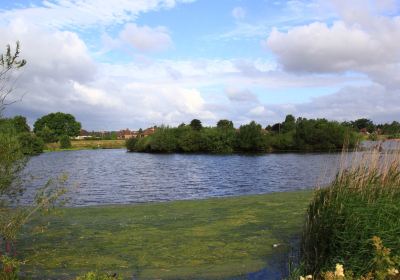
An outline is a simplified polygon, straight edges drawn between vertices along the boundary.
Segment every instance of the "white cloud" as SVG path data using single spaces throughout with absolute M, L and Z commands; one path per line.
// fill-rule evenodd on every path
M 270 25 L 269 27 L 268 24 L 263 23 L 253 24 L 240 21 L 236 23 L 236 25 L 234 29 L 224 33 L 213 37 L 214 38 L 218 39 L 231 40 L 237 40 L 245 38 L 247 39 L 252 38 L 260 38 L 265 37 L 268 33 L 270 29 Z
M 3 11 L 0 12 L 0 22 L 8 22 L 16 18 L 22 18 L 26 21 L 32 23 L 45 26 L 51 26 L 57 28 L 73 27 L 79 29 L 91 27 L 97 25 L 108 25 L 125 23 L 136 19 L 139 14 L 155 10 L 172 8 L 179 3 L 193 2 L 195 0 L 133 0 L 76 0 L 49 0 L 42 1 L 40 5 Z
M 399 98 L 400 92 L 399 90 L 388 90 L 384 87 L 379 85 L 370 85 L 372 86 L 358 87 L 346 87 L 332 94 L 315 98 L 310 102 L 302 104 L 293 105 L 292 112 L 299 116 L 310 117 L 324 117 L 341 121 L 367 117 L 379 122 L 390 122 L 398 119 L 400 108 Z
M 117 98 L 114 98 L 110 93 L 108 94 L 103 90 L 83 85 L 74 81 L 72 82 L 74 91 L 71 95 L 67 96 L 67 99 L 78 102 L 82 102 L 94 107 L 99 106 L 107 107 L 119 110 L 118 109 L 124 106 L 123 105 L 122 101 Z
M 387 15 L 398 8 L 393 1 L 355 1 L 333 0 L 333 4 L 338 14 L 342 18 L 329 26 L 324 23 L 315 22 L 311 24 L 295 27 L 286 32 L 281 32 L 276 29 L 272 32 L 266 41 L 266 46 L 273 51 L 284 70 L 296 73 L 308 74 L 303 77 L 316 76 L 309 73 L 330 73 L 335 76 L 346 72 L 363 74 L 373 84 L 369 86 L 344 87 L 336 93 L 318 98 L 309 103 L 294 106 L 300 115 L 321 116 L 337 119 L 352 119 L 362 117 L 367 117 L 382 121 L 389 121 L 397 119 L 396 115 L 400 114 L 400 103 L 397 101 L 399 97 L 400 78 L 398 74 L 400 70 L 400 17 Z
M 233 8 L 232 12 L 232 16 L 237 20 L 241 20 L 245 18 L 246 16 L 246 10 L 242 7 L 238 6 L 234 8 Z
M 130 24 L 126 24 L 122 31 L 120 32 L 119 37 L 122 42 L 127 43 L 136 49 L 140 51 L 146 52 L 153 51 L 159 51 L 167 49 L 172 46 L 172 40 L 167 29 L 161 26 L 153 28 L 146 26 L 138 26 L 132 23 L 128 23 Z
M 349 26 L 342 22 L 336 22 L 330 27 L 323 23 L 314 23 L 304 26 L 296 27 L 285 33 L 280 32 L 274 29 L 268 38 L 266 44 L 277 56 L 279 61 L 286 70 L 298 72 L 329 72 L 362 71 L 373 66 L 388 64 L 399 61 L 400 33 L 400 20 L 394 20 L 390 25 L 377 32 L 370 32 L 356 25 Z
M 20 19 L 16 19 L 7 26 L 0 27 L 0 31 L 2 35 L 0 39 L 0 45 L 13 44 L 18 40 L 21 42 L 22 56 L 28 60 L 28 64 L 25 68 L 25 76 L 30 76 L 30 78 L 47 77 L 59 82 L 71 80 L 84 81 L 92 79 L 95 73 L 95 65 L 90 56 L 85 44 L 75 33 L 67 31 L 45 31 L 27 23 Z
M 239 89 L 232 87 L 225 89 L 225 92 L 229 100 L 233 102 L 242 102 L 257 103 L 259 102 L 257 96 L 247 89 Z

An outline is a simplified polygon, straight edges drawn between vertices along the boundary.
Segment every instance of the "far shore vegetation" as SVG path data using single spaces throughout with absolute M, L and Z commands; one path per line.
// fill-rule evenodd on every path
M 382 125 L 374 125 L 369 119 L 361 119 L 351 122 L 340 122 L 323 119 L 308 119 L 300 117 L 296 119 L 293 115 L 287 115 L 284 121 L 264 128 L 259 124 L 253 121 L 238 128 L 234 127 L 232 122 L 228 120 L 220 120 L 215 127 L 203 127 L 201 120 L 193 119 L 189 125 L 182 124 L 177 127 L 162 126 L 157 128 L 154 133 L 146 137 L 133 137 L 127 140 L 127 150 L 133 152 L 176 153 L 208 153 L 215 154 L 244 153 L 258 153 L 288 151 L 308 152 L 325 151 L 341 151 L 344 145 L 350 149 L 356 148 L 360 141 L 365 139 L 376 140 L 386 132 L 395 137 L 400 131 L 400 124 L 396 122 Z
M 35 121 L 32 131 L 25 117 L 21 116 L 0 119 L 1 121 L 13 127 L 18 135 L 24 154 L 29 155 L 36 155 L 46 151 L 93 149 L 105 149 L 126 148 L 131 152 L 170 153 L 200 153 L 219 154 L 242 153 L 296 152 L 340 151 L 344 145 L 348 148 L 356 148 L 359 143 L 364 140 L 374 140 L 396 139 L 400 138 L 400 125 L 397 121 L 377 125 L 367 119 L 360 119 L 349 122 L 340 122 L 323 119 L 308 119 L 300 117 L 296 118 L 292 115 L 287 115 L 283 122 L 264 127 L 254 121 L 236 128 L 231 120 L 219 120 L 215 126 L 204 126 L 200 120 L 194 119 L 188 124 L 183 123 L 177 127 L 157 126 L 145 130 L 129 131 L 131 130 L 91 132 L 82 129 L 81 123 L 77 121 L 72 114 L 58 112 L 48 114 Z

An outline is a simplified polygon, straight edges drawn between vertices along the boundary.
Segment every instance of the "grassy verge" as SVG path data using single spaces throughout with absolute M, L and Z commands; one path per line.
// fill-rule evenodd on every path
M 125 148 L 125 140 L 75 140 L 71 141 L 71 143 L 72 147 L 69 149 L 65 149 L 68 150 L 72 150 L 93 149 L 112 149 Z M 45 151 L 56 151 L 61 150 L 59 147 L 59 143 L 49 143 L 45 145 Z
M 27 263 L 21 269 L 28 277 L 66 279 L 91 270 L 114 272 L 130 278 L 134 275 L 140 279 L 200 279 L 217 279 L 240 275 L 259 270 L 265 267 L 268 261 L 288 250 L 289 241 L 301 232 L 305 210 L 310 200 L 311 192 L 297 192 L 215 199 L 134 205 L 74 208 L 62 209 L 60 215 L 33 222 L 25 227 L 24 234 L 19 238 L 18 246 Z M 44 231 L 40 224 L 47 224 Z M 273 244 L 282 244 L 276 248 Z
M 306 274 L 320 275 L 324 271 L 332 270 L 336 264 L 341 264 L 349 271 L 353 272 L 358 278 L 369 273 L 373 276 L 367 279 L 393 279 L 379 276 L 378 271 L 388 271 L 400 264 L 391 263 L 388 257 L 378 257 L 373 244 L 374 236 L 379 237 L 384 246 L 391 249 L 392 256 L 400 256 L 400 156 L 399 152 L 382 154 L 376 150 L 371 153 L 359 154 L 359 158 L 355 158 L 350 166 L 342 169 L 333 183 L 329 188 L 319 190 L 315 194 L 313 200 L 308 209 L 305 231 L 303 235 L 302 258 Z

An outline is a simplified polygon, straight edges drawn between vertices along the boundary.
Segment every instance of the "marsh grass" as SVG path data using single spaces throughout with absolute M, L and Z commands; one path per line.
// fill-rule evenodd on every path
M 317 189 L 307 211 L 306 221 L 303 234 L 301 253 L 301 259 L 304 265 L 305 272 L 316 275 L 333 267 L 339 262 L 359 276 L 373 270 L 374 260 L 374 250 L 370 240 L 374 236 L 379 236 L 387 247 L 397 256 L 400 252 L 400 150 L 382 153 L 379 144 L 374 150 L 365 152 L 348 153 L 344 151 L 342 155 L 341 166 L 335 179 L 329 187 Z

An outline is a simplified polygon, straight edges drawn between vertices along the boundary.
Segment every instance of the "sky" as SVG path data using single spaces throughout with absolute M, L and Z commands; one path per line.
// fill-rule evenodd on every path
M 123 128 L 138 129 L 162 124 L 173 126 L 198 118 L 206 125 L 215 125 L 219 119 L 231 119 L 236 126 L 255 120 L 264 126 L 282 121 L 287 114 L 310 118 L 325 118 L 341 121 L 366 117 L 378 122 L 400 121 L 400 0 L 286 0 L 24 0 L 0 0 L 0 46 L 3 53 L 7 44 L 14 46 L 18 39 L 21 44 L 21 57 L 27 60 L 27 65 L 15 74 L 16 81 L 12 98 L 22 100 L 7 107 L 6 116 L 21 114 L 27 117 L 30 124 L 43 115 L 58 111 L 73 114 L 86 130 L 118 130 Z

